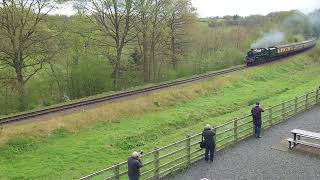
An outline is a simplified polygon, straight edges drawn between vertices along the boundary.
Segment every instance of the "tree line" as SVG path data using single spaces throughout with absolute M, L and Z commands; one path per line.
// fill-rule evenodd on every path
M 56 9 L 56 5 L 66 1 L 44 0 L 2 0 L 0 4 L 0 114 L 7 114 L 33 108 L 46 106 L 79 98 L 94 95 L 108 91 L 113 91 L 125 89 L 135 86 L 163 81 L 223 68 L 242 63 L 246 51 L 252 42 L 259 37 L 261 33 L 277 25 L 282 19 L 276 19 L 277 15 L 271 17 L 255 16 L 246 17 L 234 16 L 226 17 L 228 24 L 223 23 L 218 19 L 213 18 L 205 21 L 197 17 L 196 10 L 189 0 L 79 0 L 71 1 L 78 12 L 71 17 L 54 15 L 50 15 L 51 10 Z
M 178 65 L 179 57 L 183 52 L 184 40 L 186 33 L 187 26 L 190 25 L 195 17 L 194 9 L 189 0 L 144 0 L 140 1 L 128 0 L 102 0 L 80 1 L 75 2 L 78 8 L 78 17 L 71 18 L 71 22 L 75 18 L 80 18 L 85 19 L 87 27 L 75 27 L 75 29 L 68 29 L 69 18 L 64 19 L 60 18 L 50 17 L 48 14 L 54 7 L 57 2 L 49 0 L 5 0 L 0 2 L 0 21 L 1 41 L 0 52 L 1 62 L 0 67 L 5 70 L 1 75 L 1 81 L 7 85 L 12 85 L 18 93 L 19 99 L 20 110 L 25 109 L 25 89 L 26 83 L 40 71 L 50 67 L 53 74 L 56 70 L 54 66 L 55 61 L 60 53 L 74 44 L 66 45 L 67 38 L 64 33 L 69 33 L 71 31 L 84 40 L 84 47 L 74 47 L 77 48 L 85 48 L 85 57 L 87 54 L 87 46 L 93 45 L 96 50 L 97 55 L 103 57 L 112 68 L 113 89 L 116 90 L 121 87 L 120 83 L 121 76 L 127 69 L 127 60 L 130 55 L 134 63 L 141 63 L 143 67 L 143 72 L 144 82 L 151 82 L 156 80 L 159 74 L 159 70 L 161 61 L 158 54 L 165 54 L 171 61 L 172 66 L 176 69 Z M 76 52 L 76 62 L 81 55 L 80 49 L 73 49 L 79 52 Z M 65 22 L 56 22 L 61 20 Z

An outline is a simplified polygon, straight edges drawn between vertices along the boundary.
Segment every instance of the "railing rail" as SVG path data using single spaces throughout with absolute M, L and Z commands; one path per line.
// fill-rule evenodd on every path
M 203 156 L 203 152 L 197 144 L 200 144 L 201 132 L 187 137 L 169 145 L 159 148 L 157 148 L 153 151 L 142 156 L 146 163 L 142 170 L 141 179 L 158 179 L 185 167 L 189 166 L 193 163 L 199 161 Z M 262 118 L 263 122 L 263 128 L 266 129 L 272 127 L 297 114 L 306 111 L 320 102 L 319 92 L 320 93 L 318 88 L 317 90 L 284 102 L 266 109 Z M 218 151 L 223 149 L 247 138 L 254 135 L 254 130 L 251 115 L 248 115 L 241 118 L 236 118 L 221 125 L 215 127 L 216 133 L 216 150 Z M 124 179 L 128 179 L 127 174 L 127 165 L 125 161 L 114 165 L 81 178 L 79 180 L 92 179 L 113 179 L 117 180 Z

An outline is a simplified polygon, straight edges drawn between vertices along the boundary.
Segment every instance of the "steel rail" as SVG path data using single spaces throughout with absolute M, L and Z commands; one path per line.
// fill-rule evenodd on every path
M 80 102 L 76 102 L 51 108 L 40 110 L 35 111 L 18 115 L 8 117 L 0 118 L 0 125 L 3 125 L 21 121 L 27 119 L 45 115 L 52 113 L 63 111 L 90 105 L 99 103 L 104 102 L 106 102 L 122 98 L 131 96 L 162 89 L 175 86 L 193 82 L 203 80 L 217 76 L 239 71 L 249 68 L 246 66 L 238 66 L 240 67 L 231 68 L 219 71 L 217 71 L 209 73 L 202 75 L 195 76 L 187 79 L 164 83 L 159 85 L 154 86 L 135 90 L 124 92 L 116 94 L 103 97 L 101 97 L 89 100 L 85 100 Z

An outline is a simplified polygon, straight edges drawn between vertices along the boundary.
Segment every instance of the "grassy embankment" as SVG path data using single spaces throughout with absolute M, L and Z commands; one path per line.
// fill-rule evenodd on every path
M 188 134 L 199 132 L 206 123 L 219 124 L 234 117 L 247 113 L 250 106 L 260 100 L 265 107 L 276 104 L 302 94 L 319 86 L 320 62 L 318 53 L 312 51 L 307 54 L 300 55 L 290 60 L 263 66 L 206 81 L 167 90 L 143 97 L 134 98 L 126 102 L 118 102 L 85 112 L 56 118 L 58 121 L 48 121 L 37 123 L 32 123 L 16 126 L 8 126 L 1 130 L 1 142 L 8 142 L 0 147 L 0 179 L 66 179 L 73 179 L 123 160 L 134 150 L 143 149 L 147 151 L 152 149 L 156 146 L 162 146 L 184 137 Z M 32 136 L 29 134 L 37 134 Z

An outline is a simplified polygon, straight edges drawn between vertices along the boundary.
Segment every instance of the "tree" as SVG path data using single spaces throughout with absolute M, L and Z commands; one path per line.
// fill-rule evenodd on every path
M 169 32 L 169 49 L 171 53 L 171 62 L 173 66 L 173 67 L 176 71 L 178 64 L 178 56 L 182 54 L 183 54 L 183 47 L 186 42 L 184 40 L 183 36 L 187 35 L 186 34 L 186 30 L 188 25 L 192 24 L 195 18 L 195 10 L 192 6 L 190 0 L 172 0 L 171 10 L 169 20 L 168 18 Z
M 138 35 L 138 43 L 140 46 L 140 50 L 142 55 L 143 65 L 143 70 L 144 82 L 155 81 L 157 78 L 158 61 L 155 54 L 162 52 L 161 51 L 165 46 L 165 41 L 167 25 L 166 22 L 168 14 L 168 6 L 171 2 L 167 0 L 141 0 L 137 7 L 139 23 L 136 23 L 136 27 Z M 164 52 L 161 53 L 164 54 Z
M 135 27 L 137 31 L 138 35 L 138 43 L 140 46 L 140 50 L 142 55 L 143 65 L 143 78 L 144 82 L 146 82 L 150 81 L 150 65 L 151 63 L 149 57 L 149 40 L 148 35 L 150 27 L 150 18 L 151 14 L 150 7 L 152 3 L 152 0 L 141 0 L 137 5 L 137 9 L 139 22 Z
M 46 27 L 44 23 L 48 13 L 54 8 L 53 6 L 54 2 L 50 0 L 3 0 L 0 3 L 0 42 L 1 40 L 0 49 L 0 69 L 11 68 L 15 72 L 15 77 L 2 77 L 2 79 L 11 79 L 15 80 L 17 89 L 19 96 L 19 109 L 24 111 L 25 107 L 24 99 L 25 93 L 25 84 L 42 69 L 45 63 L 51 60 L 54 54 L 50 42 L 53 35 Z
M 109 57 L 109 59 L 113 65 L 113 76 L 114 80 L 113 83 L 114 89 L 118 89 L 118 82 L 120 77 L 121 65 L 122 65 L 121 61 L 123 50 L 128 43 L 132 41 L 135 37 L 135 35 L 132 31 L 134 26 L 134 12 L 133 10 L 134 4 L 133 0 L 89 0 L 87 1 L 81 1 L 81 8 L 84 9 L 87 14 L 92 14 L 96 24 L 97 24 L 101 33 L 103 40 L 99 41 L 105 46 L 109 46 L 113 47 L 115 52 Z M 111 38 L 112 43 L 110 43 L 109 38 Z M 88 17 L 91 18 L 91 16 Z

